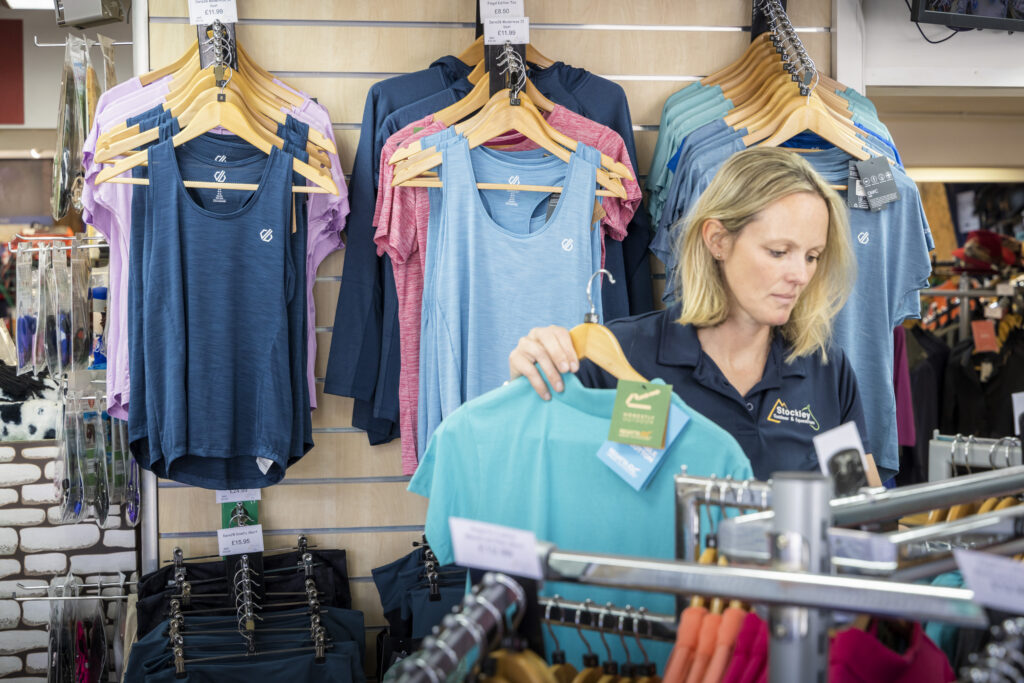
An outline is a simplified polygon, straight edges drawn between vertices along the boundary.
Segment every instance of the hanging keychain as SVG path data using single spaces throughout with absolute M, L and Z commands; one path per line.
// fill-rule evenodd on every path
M 70 368 L 76 371 L 88 368 L 90 354 L 92 350 L 92 309 L 90 279 L 91 275 L 87 249 L 83 249 L 80 239 L 76 236 L 71 249 L 71 261 L 69 274 L 70 306 L 70 335 L 71 359 Z
M 34 254 L 28 251 L 28 247 L 24 245 L 16 254 L 16 321 L 17 371 L 19 375 L 34 372 L 34 352 L 38 313 L 36 309 L 37 291 L 37 279 L 33 266 Z

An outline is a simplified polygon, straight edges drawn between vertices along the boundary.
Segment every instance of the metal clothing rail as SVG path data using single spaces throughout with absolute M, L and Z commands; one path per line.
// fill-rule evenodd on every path
M 461 610 L 445 616 L 441 623 L 442 630 L 435 636 L 429 636 L 423 640 L 422 648 L 399 663 L 400 670 L 397 680 L 403 683 L 439 683 L 446 680 L 458 670 L 463 660 L 475 651 L 480 658 L 484 657 L 505 631 L 507 618 L 510 608 L 515 608 L 516 620 L 513 629 L 524 613 L 526 605 L 525 591 L 513 580 L 502 574 L 486 573 L 480 585 L 474 587 L 474 591 L 463 599 Z M 491 633 L 497 634 L 497 638 L 487 640 Z
M 1023 465 L 1021 441 L 1018 437 L 1010 436 L 994 439 L 959 435 L 943 435 L 936 429 L 929 443 L 928 472 L 929 481 L 941 481 L 956 477 L 958 481 L 963 481 L 963 477 L 957 477 L 957 469 L 962 467 L 970 475 L 974 469 L 985 470 Z
M 993 470 L 936 482 L 930 482 L 892 489 L 867 489 L 857 495 L 832 500 L 830 504 L 834 526 L 852 526 L 899 518 L 906 515 L 997 496 L 1010 495 L 1024 490 L 1024 465 Z M 724 520 L 721 525 L 753 526 L 771 520 L 774 514 L 771 510 Z
M 676 558 L 688 561 L 696 561 L 700 540 L 700 505 L 705 504 L 719 506 L 724 512 L 726 508 L 749 510 L 765 510 L 771 506 L 771 484 L 754 480 L 737 481 L 730 478 L 696 477 L 687 475 L 685 465 L 682 474 L 676 475 L 674 479 L 676 494 Z
M 562 625 L 584 630 L 597 631 L 647 639 L 675 642 L 677 625 L 675 616 L 650 613 L 645 608 L 617 607 L 610 604 L 600 605 L 591 601 L 583 602 L 568 601 L 555 596 L 538 598 L 538 605 L 544 613 L 543 621 L 551 624 Z
M 538 543 L 538 551 L 548 580 L 565 581 L 617 588 L 683 595 L 703 594 L 757 603 L 865 613 L 882 617 L 908 617 L 923 621 L 938 621 L 964 627 L 983 628 L 988 624 L 982 608 L 972 602 L 973 592 L 967 589 L 948 588 L 856 577 L 844 577 L 764 569 L 756 569 L 564 551 L 551 544 Z

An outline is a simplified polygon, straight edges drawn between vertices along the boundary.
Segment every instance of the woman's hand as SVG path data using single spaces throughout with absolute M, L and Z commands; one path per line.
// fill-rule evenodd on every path
M 544 376 L 557 393 L 563 391 L 564 387 L 561 377 L 562 373 L 579 371 L 579 362 L 569 332 L 566 328 L 554 325 L 546 327 L 532 329 L 527 336 L 521 338 L 509 357 L 510 379 L 526 376 L 536 392 L 545 400 L 551 399 L 547 384 L 535 364 L 539 364 Z

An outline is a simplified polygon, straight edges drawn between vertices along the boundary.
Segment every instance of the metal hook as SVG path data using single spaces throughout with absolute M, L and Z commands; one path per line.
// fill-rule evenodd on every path
M 717 477 L 713 473 L 708 479 L 705 488 L 705 494 L 704 498 L 706 510 L 711 528 L 710 535 L 717 536 L 718 524 L 711 515 L 711 509 L 710 505 L 713 501 L 712 494 L 717 482 Z
M 740 485 L 740 487 L 737 492 L 737 502 L 740 503 L 744 502 L 747 500 L 750 488 L 750 479 L 745 479 Z
M 605 606 L 605 612 L 600 613 L 598 624 L 598 630 L 599 636 L 606 650 L 608 663 L 613 661 L 610 647 L 605 639 L 604 630 L 604 619 L 606 615 L 611 615 L 613 603 L 609 602 Z
M 644 616 L 647 611 L 645 607 L 641 606 L 635 611 L 637 616 L 633 616 L 633 630 L 635 639 L 638 647 L 643 657 L 645 667 L 650 667 L 650 661 L 646 650 L 642 644 L 639 632 L 638 623 L 638 618 L 648 624 L 648 633 L 649 637 L 653 633 L 653 629 L 651 625 Z
M 732 485 L 733 481 L 731 475 L 727 475 L 727 477 L 721 481 L 719 489 L 719 509 L 720 515 L 719 522 L 726 518 L 725 502 L 727 493 L 732 490 Z
M 951 475 L 955 477 L 957 464 L 956 459 L 958 452 L 958 447 L 960 442 L 963 438 L 963 434 L 957 433 L 954 437 L 952 441 L 950 455 Z
M 619 637 L 623 647 L 625 655 L 626 663 L 625 662 L 626 671 L 624 671 L 627 675 L 631 673 L 633 667 L 629 650 L 626 642 L 625 635 L 624 622 L 626 615 L 632 612 L 632 608 L 631 605 L 627 604 L 624 609 L 624 614 L 620 615 L 617 622 L 617 629 L 619 633 Z
M 589 306 L 589 313 L 585 314 L 584 319 L 584 323 L 599 323 L 599 319 L 596 313 L 596 307 L 592 295 L 592 287 L 594 280 L 602 274 L 606 275 L 611 283 L 615 284 L 616 282 L 612 274 L 607 270 L 603 268 L 597 271 L 590 276 L 586 289 L 586 294 Z
M 969 475 L 973 474 L 970 465 L 970 458 L 973 451 L 973 448 L 977 440 L 973 434 L 967 437 L 964 459 L 965 468 L 967 469 L 967 474 Z
M 553 630 L 550 620 L 551 611 L 553 606 L 553 603 L 559 601 L 559 596 L 556 594 L 553 598 L 553 602 L 548 603 L 545 610 L 544 621 L 549 634 L 553 641 L 555 646 L 555 651 L 561 651 L 560 644 L 558 639 Z
M 580 618 L 583 611 L 586 611 L 589 616 L 591 614 L 590 605 L 594 603 L 588 597 L 582 605 L 575 610 L 574 624 L 579 636 L 583 642 L 587 650 L 587 655 L 592 655 L 594 654 L 589 642 L 585 637 L 582 631 Z M 588 622 L 592 621 L 588 617 Z

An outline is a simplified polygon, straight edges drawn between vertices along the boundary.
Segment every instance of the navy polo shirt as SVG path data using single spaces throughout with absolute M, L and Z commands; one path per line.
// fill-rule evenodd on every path
M 852 420 L 857 424 L 867 452 L 871 452 L 855 375 L 844 353 L 838 347 L 830 350 L 826 364 L 817 353 L 786 363 L 787 346 L 780 334 L 774 337 L 762 378 L 744 397 L 731 385 L 711 358 L 703 351 L 694 326 L 677 324 L 679 307 L 668 309 L 622 319 L 607 324 L 620 343 L 629 362 L 642 375 L 650 379 L 659 378 L 670 384 L 687 405 L 698 410 L 732 435 L 740 444 L 751 463 L 756 479 L 767 480 L 777 471 L 820 470 L 812 439 L 815 435 Z M 585 386 L 597 388 L 615 388 L 616 379 L 586 359 L 577 374 Z

